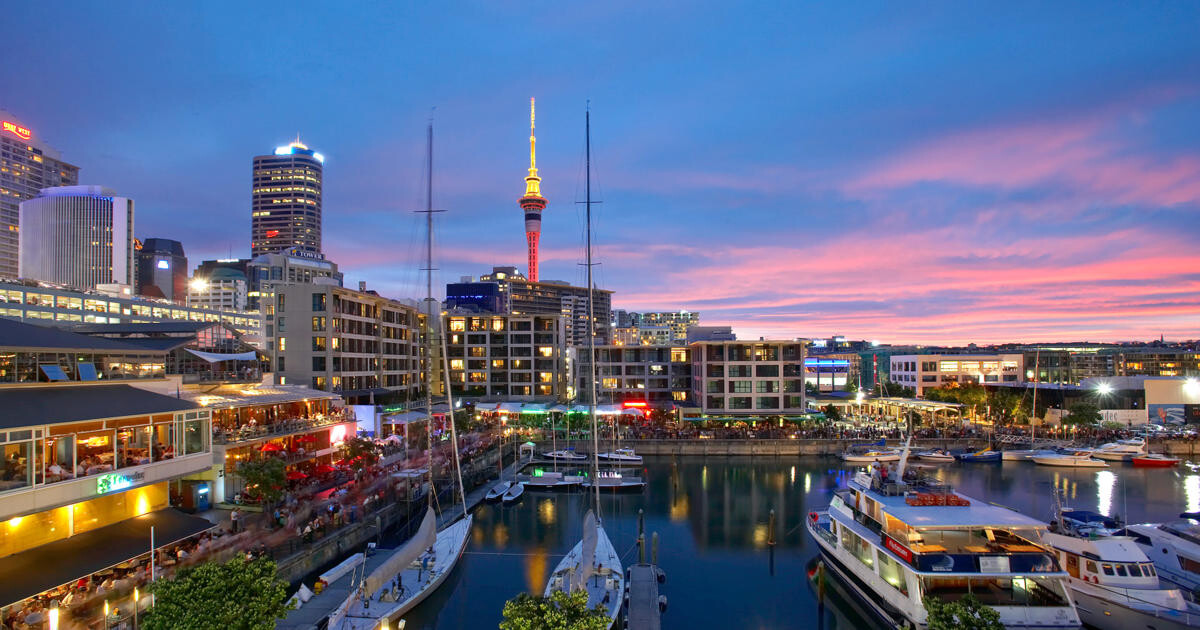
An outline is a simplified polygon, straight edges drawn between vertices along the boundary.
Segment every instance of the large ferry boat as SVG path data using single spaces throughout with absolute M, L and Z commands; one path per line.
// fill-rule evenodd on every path
M 932 479 L 883 482 L 879 476 L 860 471 L 835 497 L 827 510 L 810 513 L 806 524 L 831 570 L 856 592 L 880 619 L 893 628 L 926 628 L 927 612 L 923 603 L 926 596 L 955 601 L 969 593 L 998 612 L 1005 627 L 1035 630 L 1078 628 L 1081 624 L 1067 585 L 1067 574 L 1041 540 L 1048 525 L 1009 509 L 988 504 L 963 495 Z

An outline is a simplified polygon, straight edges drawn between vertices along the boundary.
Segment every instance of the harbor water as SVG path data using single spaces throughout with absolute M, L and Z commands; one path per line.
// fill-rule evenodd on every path
M 627 565 L 637 560 L 636 538 L 638 510 L 644 510 L 646 532 L 659 534 L 658 562 L 668 577 L 660 590 L 669 600 L 662 628 L 739 628 L 767 630 L 802 627 L 871 628 L 875 623 L 858 609 L 856 602 L 833 585 L 826 589 L 822 607 L 810 577 L 818 551 L 802 525 L 809 511 L 827 506 L 835 489 L 844 485 L 854 468 L 831 457 L 649 457 L 641 468 L 649 486 L 642 493 L 602 495 L 601 516 L 614 545 Z M 557 561 L 579 540 L 584 514 L 591 505 L 591 495 L 578 491 L 571 493 L 529 493 L 515 505 L 484 504 L 476 510 L 474 532 L 463 559 L 447 583 L 406 618 L 406 630 L 497 628 L 504 602 L 521 592 L 541 593 Z M 1139 522 L 1169 520 L 1184 511 L 1200 511 L 1200 472 L 1182 466 L 1176 469 L 1139 469 L 1118 462 L 1106 469 L 1047 468 L 1023 461 L 992 464 L 946 464 L 932 470 L 970 497 L 1010 507 L 1040 519 L 1048 519 L 1053 508 L 1053 489 L 1058 488 L 1065 505 Z M 775 511 L 774 545 L 769 524 L 771 509 Z

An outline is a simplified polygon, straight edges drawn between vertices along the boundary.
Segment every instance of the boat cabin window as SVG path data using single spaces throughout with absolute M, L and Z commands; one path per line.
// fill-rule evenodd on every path
M 1086 567 L 1087 571 L 1093 574 L 1098 573 L 1098 569 L 1096 563 L 1090 560 L 1086 561 Z
M 1141 577 L 1142 575 L 1139 565 L 1135 564 L 1129 564 L 1128 569 L 1130 576 L 1135 577 Z
M 1061 579 L 1052 578 L 1028 578 L 1024 577 L 1004 578 L 962 578 L 958 577 L 936 578 L 927 577 L 922 579 L 923 590 L 926 596 L 933 596 L 945 601 L 956 601 L 969 594 L 979 599 L 982 603 L 992 606 L 1067 606 L 1067 600 Z
M 1122 564 L 1115 565 L 1117 574 L 1119 576 L 1124 577 L 1128 576 L 1126 569 L 1126 565 Z
M 1110 576 L 1114 575 L 1113 565 L 1106 563 L 1102 565 L 1103 574 Z
M 908 595 L 908 590 L 904 572 L 899 563 L 894 561 L 884 553 L 879 553 L 879 575 L 889 584 L 906 596 Z
M 1156 573 L 1152 564 L 1147 563 L 1141 565 L 1142 569 L 1144 575 L 1148 577 L 1155 577 Z
M 1200 573 L 1200 562 L 1186 558 L 1182 556 L 1178 556 L 1180 566 L 1183 570 L 1194 573 Z

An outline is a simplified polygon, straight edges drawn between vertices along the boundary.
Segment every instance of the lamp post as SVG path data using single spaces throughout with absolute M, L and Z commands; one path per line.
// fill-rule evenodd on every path
M 110 604 L 107 598 L 104 602 L 103 612 L 104 622 L 104 626 L 105 630 L 108 630 L 109 626 L 110 608 Z
M 49 630 L 58 630 L 59 626 L 59 617 L 60 611 L 58 602 L 56 599 L 52 604 L 47 614 L 48 616 L 48 626 Z
M 1109 383 L 1105 382 L 1101 382 L 1097 386 L 1096 390 L 1098 397 L 1101 401 L 1101 405 L 1111 396 L 1114 390 L 1113 386 Z M 1127 420 L 1127 428 L 1131 428 L 1131 420 Z M 1101 418 L 1103 419 L 1103 412 L 1101 408 L 1100 413 Z
M 134 630 L 137 630 L 138 624 L 138 619 L 140 604 L 140 592 L 139 588 L 135 586 L 133 596 L 133 620 Z

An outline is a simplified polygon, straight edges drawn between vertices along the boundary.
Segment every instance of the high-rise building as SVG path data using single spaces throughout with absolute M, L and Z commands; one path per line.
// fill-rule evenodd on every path
M 103 284 L 134 285 L 134 203 L 132 199 L 118 196 L 113 190 L 99 186 L 63 186 L 43 189 L 37 197 L 20 203 L 19 273 L 22 278 L 44 281 L 81 289 L 90 289 Z
M 252 256 L 294 249 L 306 253 L 319 254 L 321 250 L 323 155 L 310 149 L 298 140 L 276 149 L 274 154 L 253 157 L 252 209 Z
M 528 277 L 531 282 L 538 282 L 539 278 L 538 267 L 538 252 L 541 224 L 541 215 L 547 204 L 547 200 L 540 193 L 540 178 L 537 173 L 536 162 L 536 143 L 534 131 L 535 114 L 533 97 L 531 100 L 530 160 L 529 175 L 525 178 L 526 184 L 526 190 L 524 196 L 518 201 L 525 214 L 525 228 L 528 251 Z
M 589 292 L 587 288 L 573 286 L 561 281 L 550 281 L 534 282 L 526 279 L 515 267 L 494 267 L 491 274 L 480 276 L 479 282 L 496 282 L 505 303 L 505 311 L 514 314 L 560 314 L 567 317 L 566 337 L 568 346 L 585 346 L 588 341 Z M 597 345 L 611 344 L 611 308 L 612 290 L 594 289 L 595 304 L 591 311 L 595 322 L 594 327 Z
M 187 280 L 187 261 L 182 244 L 175 240 L 160 238 L 146 238 L 138 247 L 135 241 L 136 275 L 136 294 L 149 297 L 162 298 L 182 304 L 186 302 Z
M 78 167 L 62 161 L 59 152 L 42 143 L 28 127 L 20 123 L 14 115 L 0 109 L 0 277 L 17 278 L 19 271 L 19 202 L 36 197 L 42 188 L 72 185 L 78 184 Z
M 231 267 L 218 267 L 206 276 L 195 275 L 190 281 L 186 298 L 186 304 L 191 307 L 197 307 L 216 310 L 241 312 L 247 310 L 248 290 L 248 280 L 243 272 Z
M 295 248 L 278 253 L 264 254 L 249 261 L 245 266 L 248 283 L 248 308 L 253 311 L 259 311 L 269 316 L 272 312 L 273 291 L 276 285 L 291 283 L 312 283 L 342 286 L 343 276 L 335 263 L 326 259 L 322 254 L 303 252 Z

